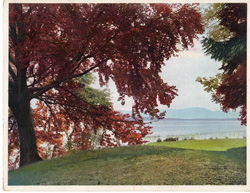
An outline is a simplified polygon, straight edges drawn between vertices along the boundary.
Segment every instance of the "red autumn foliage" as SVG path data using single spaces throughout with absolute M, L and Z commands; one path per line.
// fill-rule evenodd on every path
M 240 115 L 241 124 L 246 125 L 246 74 L 246 66 L 242 65 L 244 66 L 239 66 L 239 68 L 231 74 L 226 76 L 227 77 L 223 78 L 222 84 L 218 87 L 217 92 L 221 97 L 220 99 L 220 103 L 223 111 L 227 112 L 231 109 L 234 109 L 241 108 Z
M 224 69 L 227 75 L 223 80 L 222 84 L 217 90 L 217 94 L 221 94 L 223 98 L 221 103 L 223 110 L 227 112 L 230 109 L 235 109 L 240 108 L 240 114 L 239 119 L 242 125 L 247 125 L 247 109 L 246 105 L 247 95 L 247 88 L 246 84 L 247 78 L 246 76 L 247 72 L 247 60 L 246 62 L 247 54 L 246 42 L 247 22 L 247 3 L 227 3 L 224 7 L 219 14 L 220 20 L 220 24 L 225 26 L 233 33 L 233 37 L 230 39 L 244 39 L 239 43 L 235 45 L 239 47 L 234 50 L 234 55 L 233 59 L 228 61 L 227 65 L 223 65 L 222 69 Z
M 46 105 L 41 101 L 37 101 L 37 107 L 32 111 L 37 147 L 38 145 L 38 153 L 42 159 L 46 159 L 62 155 L 68 151 L 75 149 L 76 150 L 86 150 L 92 148 L 90 137 L 101 129 L 102 130 L 101 135 L 99 138 L 99 147 L 114 147 L 120 145 L 120 143 L 133 144 L 140 144 L 144 143 L 143 137 L 150 133 L 151 127 L 147 126 L 141 121 L 137 120 L 138 121 L 131 120 L 130 115 L 124 115 L 114 111 L 112 109 L 103 106 L 90 113 L 92 114 L 84 117 L 80 114 L 79 116 L 68 114 L 60 105 Z M 19 162 L 19 154 L 17 151 L 19 148 L 18 133 L 17 126 L 14 119 L 10 115 L 10 119 L 9 123 L 11 128 L 9 132 L 9 169 L 13 169 L 16 168 Z M 67 143 L 71 143 L 71 149 L 66 149 L 69 148 Z M 65 139 L 67 137 L 66 133 L 72 137 Z M 14 161 L 10 161 L 12 157 Z
M 247 3 L 227 3 L 223 5 L 223 9 L 220 10 L 218 14 L 218 15 L 220 19 L 220 25 L 222 25 L 226 27 L 230 30 L 230 32 L 234 33 L 234 37 L 238 37 L 245 36 L 247 31 Z
M 147 129 L 142 128 L 141 113 L 148 113 L 151 117 L 163 118 L 157 107 L 158 103 L 169 106 L 176 95 L 176 88 L 165 83 L 159 75 L 164 61 L 178 52 L 177 44 L 186 49 L 193 44 L 193 39 L 203 32 L 203 28 L 201 24 L 201 17 L 196 4 L 185 4 L 181 5 L 167 4 L 9 4 L 9 106 L 16 122 L 19 136 L 20 152 L 20 166 L 41 160 L 37 152 L 37 143 L 38 139 L 61 145 L 59 134 L 63 124 L 67 125 L 71 120 L 75 125 L 75 141 L 87 135 L 86 131 L 100 126 L 112 131 L 117 138 L 127 143 L 141 143 L 141 138 L 147 134 Z M 134 102 L 133 109 L 133 117 L 136 123 L 127 121 L 127 117 L 112 110 L 112 108 L 89 104 L 73 93 L 82 86 L 72 79 L 79 77 L 92 71 L 98 72 L 101 85 L 107 84 L 110 78 L 114 81 L 122 101 L 126 95 L 132 97 Z M 40 99 L 43 113 L 38 110 L 32 113 L 29 102 L 33 99 Z M 112 145 L 109 134 L 104 132 L 102 145 Z M 84 124 L 85 132 L 79 129 L 80 120 Z M 87 147 L 79 142 L 78 146 Z

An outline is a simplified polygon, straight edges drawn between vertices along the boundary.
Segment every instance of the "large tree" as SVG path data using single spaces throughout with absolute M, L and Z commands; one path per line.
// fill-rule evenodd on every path
M 202 42 L 206 54 L 211 55 L 211 58 L 216 60 L 222 62 L 222 67 L 219 69 L 223 70 L 223 74 L 219 75 L 215 78 L 210 78 L 210 80 L 198 78 L 197 80 L 202 83 L 207 91 L 213 91 L 208 87 L 213 87 L 214 92 L 213 97 L 214 101 L 220 104 L 223 111 L 227 112 L 231 109 L 235 110 L 240 108 L 240 119 L 242 124 L 246 125 L 246 54 L 246 49 L 247 11 L 247 4 L 241 3 L 231 3 L 227 4 L 219 4 L 216 10 L 215 15 L 218 22 L 216 25 L 219 25 L 214 29 L 221 29 L 228 32 L 219 34 L 220 30 L 212 31 L 212 36 L 210 33 L 210 38 L 204 38 Z M 224 34 L 223 37 L 219 35 Z
M 193 39 L 203 32 L 201 17 L 196 4 L 82 4 L 9 4 L 9 106 L 18 126 L 20 145 L 20 166 L 41 160 L 38 155 L 30 105 L 32 99 L 42 100 L 44 104 L 60 105 L 76 122 L 79 118 L 84 122 L 86 127 L 100 125 L 110 129 L 123 125 L 114 115 L 118 114 L 110 108 L 94 105 L 83 99 L 73 92 L 83 85 L 72 80 L 93 71 L 99 73 L 99 80 L 101 85 L 107 84 L 110 78 L 114 81 L 120 95 L 119 99 L 123 102 L 126 95 L 133 98 L 132 116 L 137 122 L 141 117 L 140 113 L 146 113 L 153 117 L 160 118 L 162 115 L 157 108 L 158 103 L 169 106 L 176 95 L 176 88 L 163 82 L 159 74 L 164 61 L 177 53 L 180 47 L 187 49 L 189 45 L 193 45 Z M 133 128 L 128 127 L 128 131 Z
M 107 131 L 102 127 L 98 126 L 87 129 L 83 126 L 81 117 L 70 116 L 60 105 L 44 103 L 43 101 L 39 100 L 35 106 L 33 102 L 32 109 L 31 109 L 39 156 L 43 159 L 47 159 L 59 156 L 74 149 L 86 149 L 102 145 L 102 142 L 106 140 L 111 142 L 117 140 L 117 141 L 140 144 L 144 142 L 143 138 L 150 131 L 150 127 L 144 126 L 142 130 L 144 133 L 140 132 L 140 135 L 128 138 L 129 137 L 123 138 L 126 140 L 120 140 L 124 129 L 126 132 L 126 136 L 133 134 L 139 127 L 137 126 L 143 126 L 144 124 L 127 120 L 123 118 L 120 114 L 112 115 L 121 122 L 125 123 L 126 127 L 132 125 L 134 129 L 129 131 L 124 127 L 116 127 L 116 130 L 119 130 L 120 136 L 115 135 L 111 132 L 113 139 L 109 138 L 104 135 Z M 86 101 L 94 106 L 100 106 L 108 108 L 112 105 L 110 95 L 110 91 L 106 89 L 101 90 L 92 88 L 91 85 L 94 81 L 93 75 L 89 73 L 74 80 L 78 82 L 82 85 L 79 89 L 75 89 L 73 92 Z M 19 164 L 20 159 L 19 152 L 19 144 L 17 123 L 9 110 L 8 153 L 9 155 L 9 169 L 15 169 Z M 117 146 L 117 143 L 108 143 L 112 146 Z M 49 93 L 53 95 L 53 92 Z

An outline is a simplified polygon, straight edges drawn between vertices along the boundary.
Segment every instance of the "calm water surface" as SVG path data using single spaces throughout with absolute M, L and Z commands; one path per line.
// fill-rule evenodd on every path
M 202 119 L 202 120 L 197 119 L 193 120 L 192 119 L 188 120 L 189 119 L 177 120 L 169 120 L 166 119 L 155 122 L 152 122 L 151 126 L 153 127 L 151 131 L 154 133 L 148 135 L 147 139 L 152 139 L 153 141 L 157 138 L 163 139 L 167 137 L 179 137 L 179 140 L 183 140 L 185 138 L 205 139 L 214 138 L 241 138 L 246 136 L 246 127 L 241 125 L 239 120 L 206 120 Z

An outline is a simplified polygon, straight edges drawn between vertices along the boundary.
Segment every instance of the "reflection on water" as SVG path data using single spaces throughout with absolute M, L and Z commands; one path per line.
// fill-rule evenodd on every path
M 182 119 L 178 120 L 169 120 L 166 119 L 151 123 L 152 128 L 153 127 L 151 131 L 154 133 L 148 135 L 145 139 L 150 142 L 156 142 L 157 138 L 163 140 L 170 137 L 177 137 L 181 140 L 192 139 L 209 139 L 213 138 L 214 139 L 219 138 L 217 139 L 224 138 L 241 138 L 246 137 L 246 126 L 240 125 L 240 121 L 236 120 L 212 120 L 207 119 L 198 120 L 200 119 L 191 120 L 193 119 L 187 120 Z

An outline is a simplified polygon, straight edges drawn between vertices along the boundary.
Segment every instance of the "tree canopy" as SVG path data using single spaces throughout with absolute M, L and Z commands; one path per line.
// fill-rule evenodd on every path
M 142 137 L 148 133 L 148 129 L 142 122 L 140 113 L 147 113 L 153 118 L 162 118 L 164 114 L 160 113 L 157 107 L 158 103 L 169 106 L 177 94 L 177 89 L 164 82 L 159 75 L 165 60 L 173 56 L 179 51 L 178 47 L 185 49 L 193 45 L 193 39 L 203 32 L 203 27 L 201 23 L 201 16 L 196 4 L 9 4 L 9 106 L 17 125 L 20 144 L 20 166 L 40 160 L 38 155 L 30 102 L 33 98 L 39 100 L 42 108 L 48 108 L 49 114 L 53 117 L 55 109 L 51 108 L 51 105 L 57 106 L 57 110 L 63 111 L 77 126 L 83 124 L 84 130 L 100 127 L 110 131 L 121 140 L 138 143 L 142 143 Z M 128 115 L 122 115 L 114 111 L 110 105 L 100 105 L 83 97 L 75 92 L 84 86 L 81 81 L 74 80 L 90 72 L 95 72 L 99 74 L 99 81 L 101 85 L 106 85 L 111 78 L 115 83 L 122 102 L 125 96 L 130 96 L 133 100 L 132 114 L 134 121 L 130 122 L 126 121 Z M 105 133 L 106 138 L 103 142 L 110 145 L 109 134 Z M 83 92 L 87 92 L 86 88 Z
M 226 27 L 224 25 L 220 25 L 220 18 L 218 13 L 223 9 L 223 3 L 214 3 L 210 4 L 207 4 L 209 5 L 205 8 L 204 9 L 203 17 L 203 21 L 207 37 L 213 40 L 217 41 L 228 40 L 229 37 L 230 39 L 231 34 L 230 30 Z
M 222 26 L 228 30 L 229 32 L 226 38 L 219 39 L 214 40 L 209 38 L 204 38 L 202 42 L 206 54 L 211 55 L 211 58 L 216 60 L 222 62 L 223 75 L 220 75 L 221 83 L 215 87 L 216 91 L 214 95 L 215 101 L 221 105 L 223 111 L 227 112 L 230 109 L 236 110 L 237 108 L 241 108 L 240 115 L 240 119 L 242 124 L 246 125 L 246 45 L 246 40 L 247 12 L 247 4 L 241 3 L 228 3 L 224 4 L 220 4 L 220 5 L 216 13 L 216 17 L 219 21 L 218 25 Z M 213 85 L 214 80 L 219 78 L 212 78 L 208 81 L 205 79 L 198 78 L 197 80 L 203 84 L 206 90 L 210 91 L 209 86 Z

